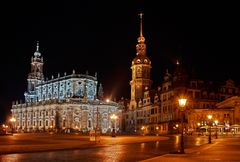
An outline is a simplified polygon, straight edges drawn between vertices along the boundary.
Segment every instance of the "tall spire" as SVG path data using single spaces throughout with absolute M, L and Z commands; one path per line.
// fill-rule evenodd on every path
M 41 55 L 41 53 L 39 51 L 39 41 L 37 41 L 36 50 L 34 54 L 35 57 L 40 57 Z
M 39 52 L 39 41 L 37 41 L 36 51 Z
M 139 14 L 140 18 L 140 37 L 144 36 L 143 35 L 142 32 L 142 19 L 143 13 L 141 13 Z
M 145 39 L 143 35 L 143 31 L 142 27 L 143 23 L 142 19 L 143 17 L 143 13 L 139 13 L 141 14 L 138 14 L 140 19 L 139 23 L 140 25 L 140 34 L 138 38 L 137 37 L 136 53 L 136 57 L 133 59 L 131 68 L 132 70 L 132 80 L 130 81 L 131 89 L 131 97 L 130 106 L 129 104 L 130 109 L 134 109 L 137 108 L 139 100 L 142 100 L 144 97 L 144 93 L 147 88 L 149 90 L 151 87 L 152 82 L 150 78 L 151 68 L 151 62 L 149 58 L 147 57 L 146 52 L 146 48 Z
M 41 57 L 41 53 L 39 51 L 39 41 L 37 41 L 36 47 L 36 51 L 34 53 L 34 57 L 32 57 L 31 62 L 31 73 L 29 73 L 29 75 L 28 79 L 37 79 L 42 80 L 44 79 L 43 72 L 43 57 Z
M 140 20 L 140 36 L 138 38 L 138 42 L 140 43 L 144 43 L 145 41 L 145 39 L 143 35 L 142 23 L 143 13 L 141 13 L 139 14 Z

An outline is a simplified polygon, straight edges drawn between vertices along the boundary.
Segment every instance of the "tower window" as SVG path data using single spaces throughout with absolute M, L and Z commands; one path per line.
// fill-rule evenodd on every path
M 88 120 L 88 127 L 91 127 L 91 122 L 92 121 Z
M 65 123 L 66 124 L 64 119 L 63 122 L 63 127 L 65 127 Z

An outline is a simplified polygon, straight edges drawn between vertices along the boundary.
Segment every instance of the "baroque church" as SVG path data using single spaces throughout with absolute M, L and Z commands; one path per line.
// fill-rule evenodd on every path
M 145 40 L 142 27 L 143 23 L 143 14 L 140 14 L 140 34 L 137 40 L 136 51 L 136 55 L 131 64 L 132 76 L 130 83 L 131 90 L 130 95 L 131 96 L 130 101 L 121 101 L 125 106 L 123 126 L 125 132 L 141 134 L 163 134 L 179 132 L 182 115 L 178 103 L 179 97 L 183 95 L 187 98 L 187 104 L 183 115 L 184 127 L 185 131 L 196 131 L 212 123 L 213 126 L 217 127 L 219 133 L 222 133 L 234 130 L 236 132 L 240 133 L 240 101 L 239 97 L 232 99 L 228 99 L 240 94 L 239 86 L 235 85 L 234 81 L 230 79 L 220 83 L 216 83 L 212 81 L 200 79 L 197 75 L 187 71 L 179 61 L 176 62 L 175 68 L 172 73 L 167 70 L 163 77 L 163 82 L 157 86 L 157 88 L 152 88 L 152 82 L 150 74 L 152 66 L 150 60 L 147 55 Z M 206 116 L 210 114 L 213 116 L 211 122 Z M 213 121 L 217 121 L 214 125 Z
M 19 132 L 54 131 L 68 131 L 72 130 L 82 132 L 87 132 L 91 130 L 98 129 L 103 133 L 109 133 L 113 128 L 110 116 L 114 114 L 119 117 L 115 122 L 115 131 L 121 131 L 121 106 L 115 102 L 107 100 L 108 101 L 103 100 L 103 89 L 100 83 L 98 87 L 97 74 L 94 76 L 87 74 L 78 74 L 73 70 L 72 74 L 68 75 L 65 72 L 63 77 L 59 75 L 55 78 L 52 76 L 51 80 L 44 79 L 43 68 L 43 58 L 39 50 L 39 43 L 37 43 L 36 50 L 31 60 L 31 70 L 27 79 L 27 90 L 24 94 L 25 98 L 25 102 L 13 102 L 12 109 L 12 116 L 17 120 L 14 124 L 15 130 Z

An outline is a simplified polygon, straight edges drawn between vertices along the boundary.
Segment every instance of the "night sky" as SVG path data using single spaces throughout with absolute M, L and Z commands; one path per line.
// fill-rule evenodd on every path
M 103 84 L 104 92 L 106 96 L 118 99 L 122 97 L 126 98 L 130 97 L 131 62 L 136 54 L 135 48 L 139 34 L 139 19 L 138 14 L 143 11 L 143 34 L 146 40 L 147 48 L 147 54 L 152 62 L 152 72 L 151 77 L 154 82 L 153 87 L 156 87 L 162 80 L 164 71 L 168 68 L 170 72 L 174 64 L 178 60 L 189 69 L 194 69 L 201 78 L 216 81 L 223 81 L 227 79 L 232 79 L 238 84 L 240 84 L 239 64 L 239 30 L 240 28 L 237 4 L 223 3 L 187 3 L 183 4 L 172 2 L 168 3 L 134 0 L 128 2 L 120 1 L 91 1 L 80 1 L 76 3 L 58 1 L 45 3 L 45 2 L 18 4 L 12 12 L 12 16 L 5 18 L 7 26 L 1 38 L 4 42 L 4 46 L 1 51 L 1 76 L 0 107 L 1 111 L 0 122 L 4 121 L 10 112 L 12 101 L 17 100 L 24 100 L 24 93 L 27 87 L 27 76 L 30 71 L 30 65 L 31 59 L 36 48 L 36 42 L 40 41 L 40 51 L 44 59 L 44 75 L 50 79 L 53 74 L 55 78 L 59 72 L 62 77 L 64 72 L 71 74 L 73 69 L 78 73 L 88 73 L 92 75 L 98 72 L 98 81 Z

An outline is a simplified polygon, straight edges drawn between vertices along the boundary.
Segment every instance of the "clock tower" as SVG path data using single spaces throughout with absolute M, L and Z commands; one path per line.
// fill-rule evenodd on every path
M 140 18 L 140 35 L 137 40 L 138 40 L 138 44 L 136 46 L 136 55 L 132 62 L 131 68 L 132 70 L 132 79 L 130 82 L 131 90 L 131 94 L 130 109 L 136 109 L 138 101 L 143 99 L 144 91 L 150 89 L 151 87 L 152 82 L 150 78 L 151 65 L 151 61 L 150 60 L 146 55 L 146 48 L 145 39 L 143 35 L 142 28 L 142 20 L 143 14 L 141 13 L 139 14 Z
M 38 101 L 37 95 L 36 92 L 36 86 L 39 84 L 44 82 L 43 67 L 43 57 L 41 57 L 41 53 L 39 51 L 39 42 L 37 42 L 36 51 L 34 53 L 34 57 L 32 57 L 31 62 L 31 71 L 28 75 L 28 80 L 27 78 L 28 84 L 28 88 L 24 95 L 25 95 L 25 101 L 28 102 L 34 102 Z

